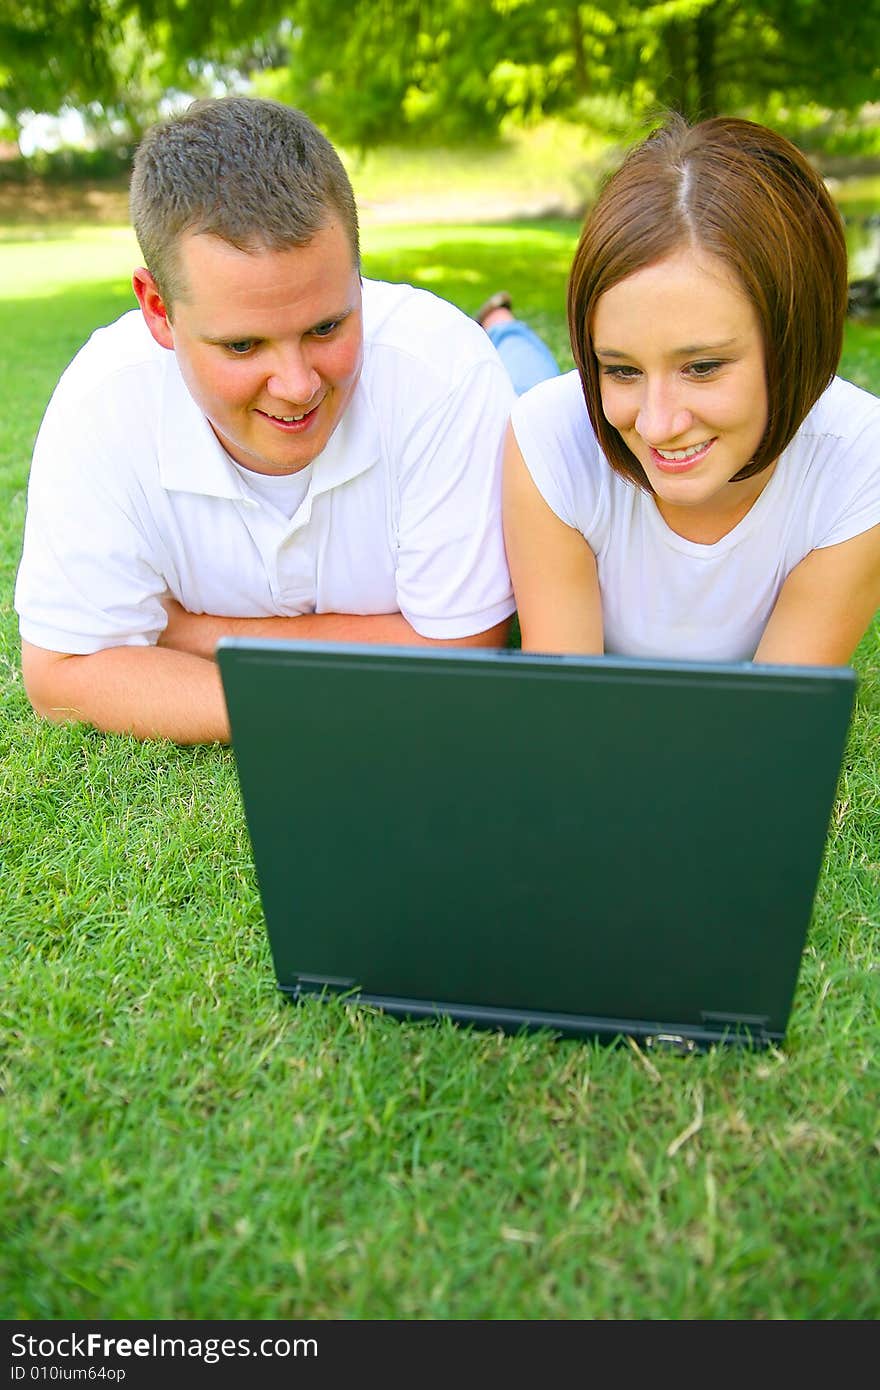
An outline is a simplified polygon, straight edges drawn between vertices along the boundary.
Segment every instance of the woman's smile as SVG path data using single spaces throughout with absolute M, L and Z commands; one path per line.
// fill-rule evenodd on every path
M 665 450 L 651 447 L 651 452 L 655 466 L 665 473 L 678 474 L 687 471 L 693 467 L 705 457 L 715 442 L 714 438 L 702 443 L 675 450 Z

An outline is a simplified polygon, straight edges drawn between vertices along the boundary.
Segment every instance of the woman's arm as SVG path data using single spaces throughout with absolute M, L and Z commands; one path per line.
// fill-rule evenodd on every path
M 505 544 L 517 606 L 523 649 L 546 652 L 600 654 L 604 651 L 601 601 L 595 557 L 581 532 L 563 522 L 544 500 L 529 473 L 511 427 L 508 427 L 504 456 L 503 513 Z
M 845 542 L 812 551 L 793 569 L 784 583 L 756 653 L 754 661 L 769 664 L 848 665 L 854 651 L 880 606 L 880 524 L 869 530 Z

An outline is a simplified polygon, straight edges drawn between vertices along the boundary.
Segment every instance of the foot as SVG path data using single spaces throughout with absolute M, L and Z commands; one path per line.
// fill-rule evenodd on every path
M 484 302 L 474 316 L 475 320 L 486 330 L 494 324 L 513 319 L 511 296 L 505 291 L 498 291 Z

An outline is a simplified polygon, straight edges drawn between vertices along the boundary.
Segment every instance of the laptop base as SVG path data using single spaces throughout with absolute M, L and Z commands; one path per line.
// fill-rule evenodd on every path
M 782 1041 L 782 1035 L 769 1033 L 759 1020 L 708 1023 L 702 1028 L 689 1024 L 665 1023 L 658 1021 L 591 1017 L 557 1013 L 400 998 L 362 992 L 351 985 L 314 981 L 279 987 L 281 993 L 294 1005 L 309 999 L 343 998 L 354 1005 L 370 1007 L 402 1021 L 416 1021 L 449 1019 L 457 1024 L 512 1035 L 523 1033 L 550 1033 L 558 1038 L 593 1039 L 601 1043 L 614 1044 L 632 1039 L 649 1050 L 663 1050 L 684 1054 L 707 1050 L 714 1045 L 735 1046 L 752 1050 L 764 1050 L 773 1043 Z

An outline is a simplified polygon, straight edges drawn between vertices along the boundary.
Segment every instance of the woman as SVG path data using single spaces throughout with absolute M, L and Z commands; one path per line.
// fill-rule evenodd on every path
M 846 250 L 842 222 L 820 177 L 792 143 L 764 127 L 734 118 L 715 118 L 691 127 L 675 116 L 628 155 L 586 219 L 567 289 L 569 328 L 577 371 L 537 385 L 515 404 L 506 449 L 504 495 L 505 532 L 524 648 L 547 651 L 804 664 L 846 664 L 880 604 L 880 400 L 834 376 L 840 357 L 848 291 Z

